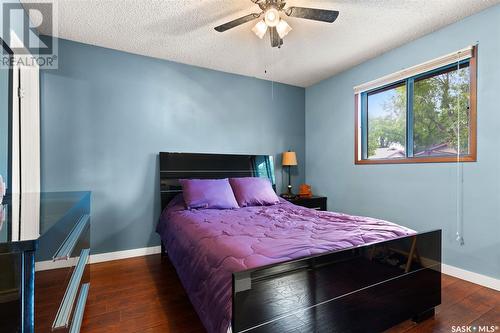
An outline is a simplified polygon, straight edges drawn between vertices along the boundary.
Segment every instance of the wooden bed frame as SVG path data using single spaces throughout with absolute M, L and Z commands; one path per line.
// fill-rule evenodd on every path
M 325 253 L 233 273 L 232 278 L 232 332 L 371 332 L 383 331 L 409 318 L 417 322 L 434 315 L 434 307 L 441 303 L 441 229 L 418 234 Z M 160 186 L 162 210 L 175 195 L 182 192 L 178 180 L 184 178 L 216 178 L 257 176 L 269 178 L 275 185 L 273 156 L 176 153 L 161 153 L 159 154 L 160 164 Z M 162 255 L 166 254 L 162 242 Z

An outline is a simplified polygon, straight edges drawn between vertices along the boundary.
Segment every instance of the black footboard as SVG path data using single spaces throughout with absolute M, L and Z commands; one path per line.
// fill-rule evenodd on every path
M 240 272 L 233 273 L 232 328 L 234 333 L 245 332 L 376 332 L 385 330 L 407 319 L 422 319 L 433 314 L 433 308 L 441 303 L 441 229 L 360 247 L 356 247 Z

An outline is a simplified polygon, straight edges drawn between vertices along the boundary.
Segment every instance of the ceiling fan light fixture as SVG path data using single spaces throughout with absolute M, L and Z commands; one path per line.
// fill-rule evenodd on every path
M 266 23 L 262 20 L 261 20 L 256 23 L 256 24 L 252 29 L 252 30 L 255 34 L 255 35 L 261 39 L 262 39 L 267 31 L 268 27 Z
M 279 12 L 275 7 L 271 7 L 265 11 L 264 18 L 265 23 L 270 27 L 276 27 L 278 24 L 280 20 L 280 17 Z
M 281 38 L 283 39 L 292 29 L 291 27 L 285 20 L 281 19 L 276 27 L 276 29 L 280 37 Z
M 251 29 L 254 34 L 261 39 L 265 36 L 269 29 L 271 47 L 276 47 L 280 48 L 283 43 L 284 37 L 288 35 L 292 28 L 283 18 L 291 17 L 329 23 L 333 23 L 339 17 L 339 11 L 333 10 L 306 7 L 286 6 L 286 0 L 251 0 L 251 2 L 259 7 L 261 11 L 251 13 L 220 25 L 213 28 L 218 32 L 223 32 L 253 21 L 258 21 Z

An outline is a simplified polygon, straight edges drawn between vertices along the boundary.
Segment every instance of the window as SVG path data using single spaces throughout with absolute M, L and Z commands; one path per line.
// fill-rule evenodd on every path
M 406 157 L 406 84 L 398 84 L 393 86 L 375 91 L 367 94 L 367 115 L 368 119 L 367 126 L 367 153 L 368 159 L 393 159 Z
M 473 48 L 470 56 L 423 72 L 413 69 L 413 75 L 402 78 L 400 74 L 394 76 L 399 80 L 358 92 L 355 97 L 356 106 L 355 145 L 355 164 L 362 164 L 440 162 L 468 162 L 476 160 L 476 69 L 475 48 Z

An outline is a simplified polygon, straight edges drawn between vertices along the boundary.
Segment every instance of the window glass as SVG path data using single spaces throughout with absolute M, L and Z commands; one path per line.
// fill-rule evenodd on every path
M 409 77 L 394 84 L 365 92 L 361 92 L 356 108 L 358 113 L 355 145 L 356 149 L 355 164 L 362 164 L 440 162 L 471 162 L 476 161 L 477 152 L 476 135 L 476 63 L 474 57 L 424 73 Z
M 368 143 L 367 144 L 367 155 L 369 159 L 390 159 L 405 158 L 406 154 L 406 84 L 400 84 L 368 94 L 367 101 L 367 113 L 368 117 L 367 132 Z
M 469 153 L 469 79 L 470 75 L 468 64 L 464 64 L 459 68 L 453 67 L 430 74 L 415 80 L 414 84 L 413 105 L 413 117 L 414 157 L 443 156 L 456 156 L 459 150 L 461 155 Z

